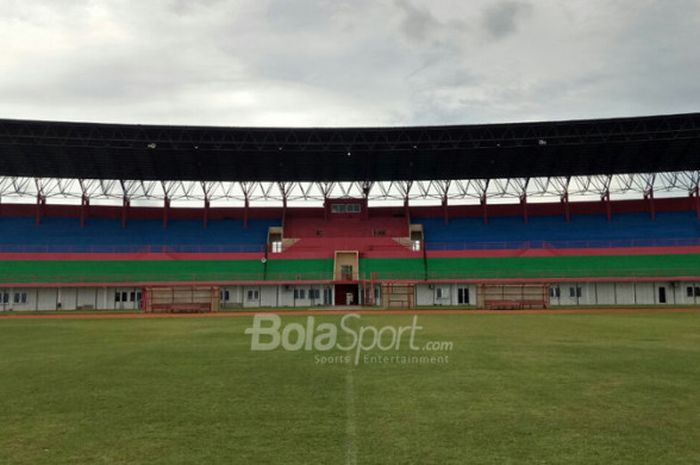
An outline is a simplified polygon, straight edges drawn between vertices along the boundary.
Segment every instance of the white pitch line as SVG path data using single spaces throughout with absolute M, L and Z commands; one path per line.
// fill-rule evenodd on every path
M 350 368 L 346 373 L 346 465 L 357 465 L 356 423 L 355 402 L 354 377 L 353 374 L 354 369 Z

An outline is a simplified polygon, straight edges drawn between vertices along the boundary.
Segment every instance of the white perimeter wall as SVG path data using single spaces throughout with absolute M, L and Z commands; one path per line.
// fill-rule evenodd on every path
M 654 282 L 579 283 L 575 282 L 559 283 L 551 285 L 550 304 L 560 306 L 593 305 L 685 305 L 700 304 L 700 282 L 667 282 Z M 138 298 L 141 288 L 0 288 L 0 311 L 36 311 L 93 309 L 106 310 L 137 310 L 139 306 Z M 332 285 L 306 285 L 232 286 L 221 287 L 221 291 L 228 291 L 228 295 L 222 292 L 222 308 L 296 307 L 333 306 L 334 290 Z M 474 306 L 477 301 L 477 284 L 416 284 L 416 306 Z M 459 289 L 468 289 L 468 301 L 459 303 Z M 26 302 L 15 302 L 15 294 L 26 294 Z M 661 302 L 661 292 L 665 293 L 666 302 Z M 3 303 L 3 294 L 8 294 L 8 302 Z M 295 289 L 303 291 L 303 299 L 299 291 L 295 299 Z M 318 299 L 314 298 L 313 289 L 318 291 Z M 331 303 L 324 302 L 324 294 Z
M 585 305 L 683 305 L 700 304 L 700 293 L 696 292 L 695 288 L 700 288 L 700 282 L 671 281 L 663 282 L 631 282 L 579 283 L 574 282 L 553 284 L 551 290 L 559 290 L 557 298 L 556 291 L 550 293 L 550 304 L 566 306 Z M 662 301 L 662 294 L 665 294 L 665 302 Z
M 141 291 L 139 288 L 7 288 L 0 287 L 0 311 L 36 311 L 93 309 L 108 310 L 134 310 L 139 308 L 138 296 Z M 3 294 L 8 294 L 8 302 L 4 303 Z M 26 302 L 22 303 L 21 294 L 26 294 Z M 18 293 L 20 297 L 20 302 L 15 302 L 15 297 Z M 119 293 L 119 299 L 115 298 Z M 125 294 L 126 300 L 122 299 Z
M 476 305 L 477 284 L 457 284 L 452 283 L 448 284 L 416 284 L 416 306 L 455 306 Z M 468 301 L 459 303 L 459 289 L 468 289 Z
M 270 307 L 308 307 L 328 305 L 333 305 L 333 285 L 310 284 L 308 285 L 285 285 L 263 286 L 226 286 L 221 288 L 223 292 L 222 303 L 223 308 L 235 308 L 240 307 L 247 308 Z M 328 303 L 324 303 L 324 293 L 329 293 Z M 227 300 L 225 291 L 229 291 Z M 318 293 L 318 298 L 313 297 Z

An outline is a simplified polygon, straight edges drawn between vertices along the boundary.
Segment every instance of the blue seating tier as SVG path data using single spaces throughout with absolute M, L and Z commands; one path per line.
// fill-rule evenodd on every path
M 604 215 L 584 215 L 574 216 L 568 224 L 561 216 L 530 217 L 526 225 L 522 217 L 490 217 L 488 224 L 484 224 L 482 218 L 451 218 L 446 226 L 442 218 L 417 219 L 413 222 L 423 223 L 426 248 L 430 250 L 493 249 L 542 248 L 640 247 L 651 246 L 683 246 L 700 245 L 700 222 L 693 212 L 666 212 L 657 214 L 656 219 L 652 220 L 648 214 L 639 213 L 614 215 L 610 223 Z
M 241 220 L 210 220 L 206 229 L 200 220 L 171 220 L 165 229 L 160 220 L 130 220 L 127 228 L 122 228 L 120 220 L 104 219 L 89 219 L 82 229 L 78 219 L 70 218 L 44 218 L 40 225 L 35 225 L 33 218 L 0 217 L 0 252 L 51 252 L 56 253 L 79 252 L 110 253 L 177 252 L 263 252 L 266 243 L 268 227 L 281 225 L 280 220 L 250 220 L 245 228 Z

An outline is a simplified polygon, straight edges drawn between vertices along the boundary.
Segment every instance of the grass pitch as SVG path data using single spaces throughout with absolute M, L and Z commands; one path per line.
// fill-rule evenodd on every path
M 318 352 L 250 352 L 250 337 L 243 333 L 251 324 L 251 317 L 225 318 L 59 320 L 0 320 L 0 464 L 280 464 L 334 463 L 381 464 L 687 464 L 700 462 L 700 313 L 638 313 L 634 314 L 518 315 L 419 315 L 418 346 L 428 341 L 452 341 L 447 364 L 316 364 Z M 363 315 L 359 325 L 408 325 L 412 319 L 408 315 Z M 340 315 L 316 317 L 317 322 L 339 322 Z M 306 317 L 285 315 L 282 322 L 306 322 Z

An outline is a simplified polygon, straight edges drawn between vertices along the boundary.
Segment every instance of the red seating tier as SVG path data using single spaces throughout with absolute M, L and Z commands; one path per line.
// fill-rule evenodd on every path
M 298 217 L 291 216 L 285 219 L 284 228 L 284 236 L 288 238 L 307 238 L 314 237 L 318 238 L 345 237 L 408 237 L 408 225 L 405 218 L 397 217 L 380 217 L 364 219 L 359 217 L 353 218 L 334 218 L 327 220 L 322 218 Z
M 390 237 L 341 237 L 321 238 L 302 238 L 278 255 L 282 258 L 334 258 L 335 251 L 344 250 L 358 251 L 362 258 L 380 257 L 385 258 L 422 257 L 422 252 L 412 251 L 409 246 L 401 243 Z

